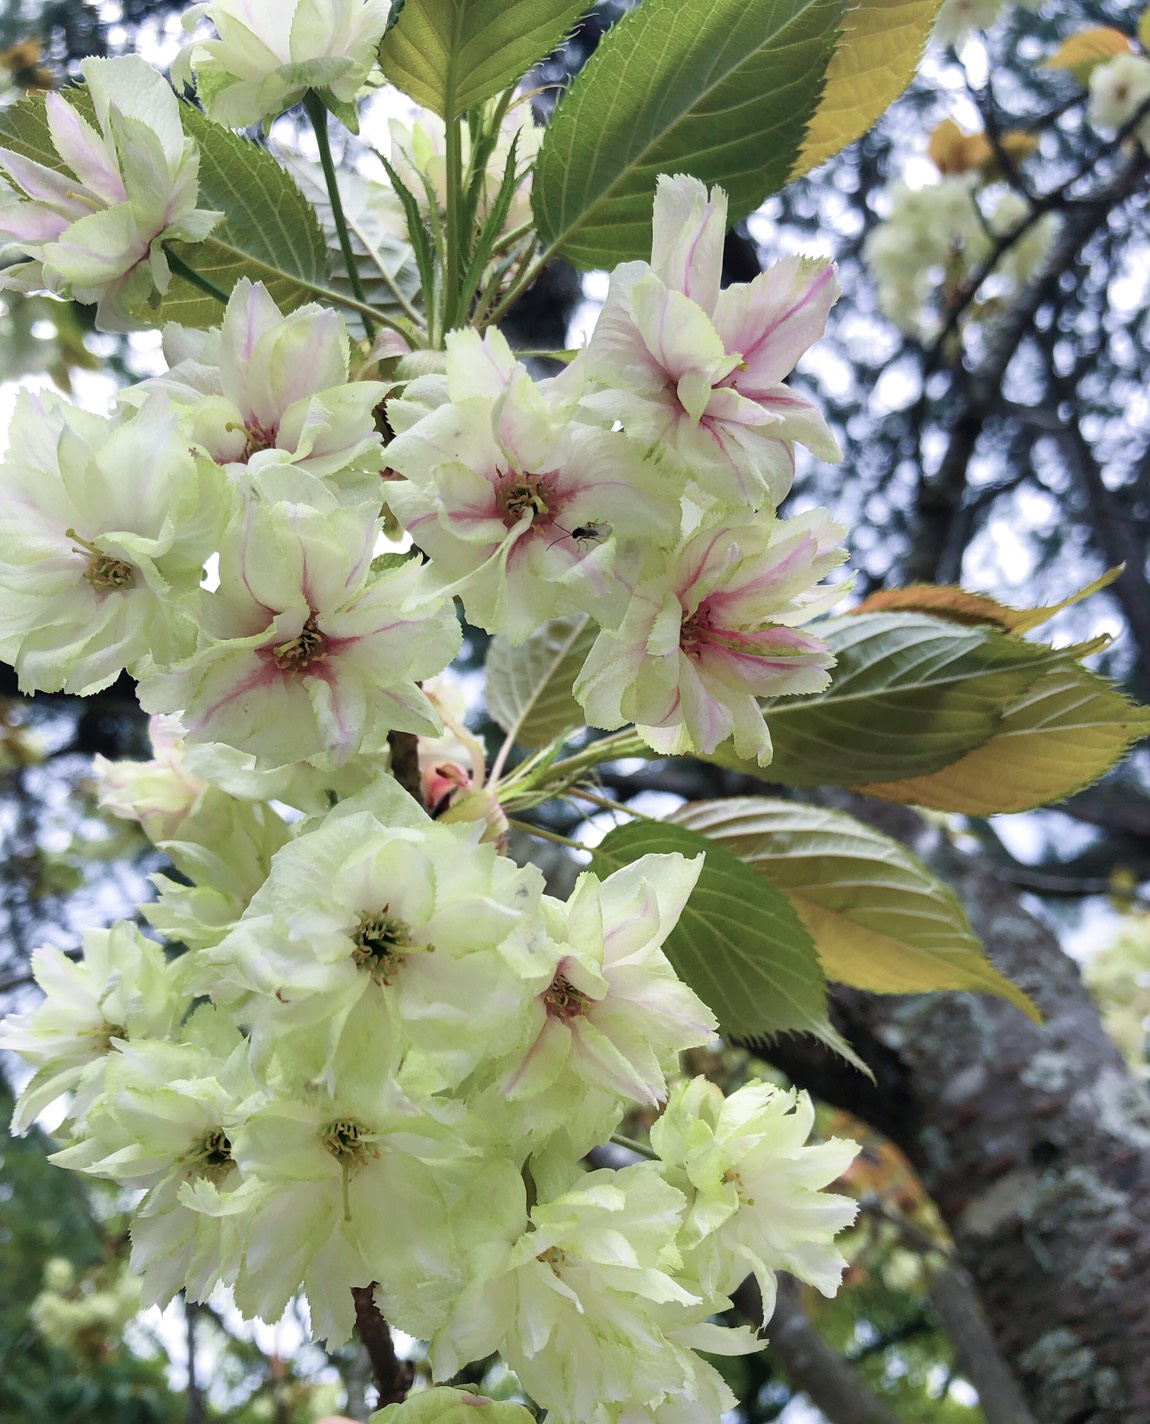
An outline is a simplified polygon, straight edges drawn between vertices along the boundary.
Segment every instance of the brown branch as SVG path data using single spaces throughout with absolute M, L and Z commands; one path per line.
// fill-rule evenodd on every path
M 953 1266 L 933 1273 L 929 1289 L 930 1301 L 954 1349 L 957 1360 L 979 1397 L 979 1404 L 988 1424 L 1036 1424 L 1016 1378 L 1004 1361 L 980 1304 L 971 1278 L 965 1270 Z
M 1123 573 L 1112 587 L 1140 656 L 1132 678 L 1135 692 L 1144 701 L 1150 694 L 1150 586 L 1144 574 L 1145 558 L 1140 538 L 1104 480 L 1102 469 L 1076 415 L 1068 414 L 1055 434 L 1069 470 L 1084 498 L 1093 542 L 1109 566 L 1126 565 Z M 1051 340 L 1041 341 L 1049 389 L 1073 413 L 1078 407 L 1076 386 L 1059 373 Z
M 376 1282 L 369 1286 L 351 1288 L 355 1306 L 357 1332 L 370 1360 L 375 1384 L 379 1395 L 378 1406 L 382 1408 L 390 1404 L 404 1402 L 413 1380 L 413 1369 L 410 1363 L 399 1359 L 395 1351 L 389 1326 L 376 1305 L 374 1295 Z
M 393 730 L 388 733 L 388 742 L 391 753 L 391 771 L 396 780 L 419 804 L 423 805 L 422 784 L 418 755 L 418 738 L 415 734 Z
M 775 1358 L 793 1387 L 806 1393 L 831 1424 L 900 1424 L 898 1417 L 869 1386 L 847 1360 L 826 1342 L 802 1309 L 798 1283 L 788 1276 L 780 1273 L 775 1310 L 768 1324 L 768 1356 Z M 740 1295 L 750 1296 L 753 1281 L 740 1288 Z M 754 1300 L 759 1303 L 757 1287 L 753 1287 Z
M 184 1301 L 186 1351 L 187 1351 L 187 1403 L 186 1424 L 202 1424 L 206 1417 L 206 1409 L 204 1391 L 198 1380 L 197 1367 L 197 1336 L 196 1323 L 200 1308 L 198 1303 L 188 1300 L 185 1296 Z
M 988 1424 L 1036 1424 L 1017 1381 L 1003 1359 L 980 1304 L 971 1278 L 957 1261 L 951 1246 L 942 1244 L 898 1212 L 887 1208 L 879 1201 L 863 1201 L 860 1211 L 893 1228 L 906 1248 L 924 1259 L 929 1276 L 928 1294 L 935 1313 L 953 1347 L 957 1361 L 978 1394 L 980 1406 Z
M 1111 210 L 1111 200 L 1078 204 L 1064 216 L 1063 226 L 1050 253 L 1044 275 L 1029 286 L 990 334 L 988 354 L 977 371 L 968 374 L 956 371 L 955 379 L 964 385 L 952 423 L 947 450 L 934 476 L 921 475 L 917 501 L 917 518 L 913 546 L 903 571 L 905 582 L 936 581 L 954 576 L 962 551 L 951 548 L 956 516 L 966 492 L 968 468 L 988 419 L 1004 406 L 1004 378 L 1018 348 L 1034 324 L 1034 318 L 1044 303 L 1058 295 L 1060 278 L 1092 235 L 1106 222 Z M 1125 176 L 1129 186 L 1136 182 L 1142 168 L 1131 165 Z M 1114 194 L 1113 202 L 1125 195 L 1125 189 Z

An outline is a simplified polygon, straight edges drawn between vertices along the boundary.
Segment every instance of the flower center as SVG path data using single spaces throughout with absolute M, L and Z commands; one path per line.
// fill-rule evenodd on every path
M 405 958 L 399 951 L 412 947 L 411 928 L 407 923 L 387 913 L 388 907 L 384 906 L 382 911 L 362 915 L 359 925 L 352 936 L 354 947 L 352 957 L 358 968 L 370 973 L 375 983 L 389 986 Z
M 355 1170 L 379 1155 L 369 1140 L 371 1135 L 357 1120 L 351 1117 L 336 1119 L 319 1129 L 318 1135 L 323 1148 L 347 1170 Z
M 704 602 L 689 618 L 682 622 L 680 634 L 680 648 L 684 654 L 696 661 L 701 657 L 703 646 L 713 640 L 713 625 L 709 610 Z
M 205 1177 L 217 1185 L 227 1175 L 233 1164 L 230 1142 L 222 1128 L 217 1127 L 208 1130 L 201 1138 L 197 1140 L 182 1159 L 187 1163 L 190 1173 L 197 1177 Z
M 317 615 L 313 610 L 298 636 L 275 646 L 272 651 L 276 665 L 280 670 L 298 674 L 306 670 L 310 665 L 323 659 L 327 651 L 327 641 L 317 624 Z
M 554 494 L 550 487 L 554 480 L 547 475 L 512 472 L 507 477 L 499 498 L 503 510 L 506 527 L 511 528 L 518 523 L 525 513 L 529 514 L 532 523 L 553 514 Z
M 81 538 L 72 528 L 65 531 L 67 537 L 75 541 L 73 551 L 88 556 L 83 578 L 98 592 L 135 587 L 137 571 L 132 564 L 106 553 L 90 542 Z
M 582 1016 L 586 1013 L 591 1001 L 588 996 L 572 986 L 562 974 L 558 973 L 543 997 L 548 1017 L 558 1018 L 565 1022 Z
M 722 1180 L 724 1184 L 733 1185 L 741 1204 L 749 1207 L 755 1204 L 754 1199 L 749 1197 L 743 1180 L 740 1173 L 734 1168 L 728 1168 L 724 1173 Z
M 355 1118 L 348 1117 L 336 1119 L 319 1129 L 318 1134 L 321 1145 L 339 1164 L 342 1178 L 343 1216 L 345 1221 L 351 1220 L 349 1187 L 351 1176 L 369 1161 L 379 1156 L 378 1150 L 371 1145 L 371 1132 L 361 1126 Z
M 556 1276 L 560 1276 L 560 1269 L 566 1258 L 565 1252 L 557 1246 L 552 1246 L 539 1254 L 536 1258 L 539 1262 L 547 1265 Z
M 252 416 L 245 424 L 244 428 L 247 434 L 247 439 L 242 459 L 246 462 L 256 452 L 275 447 L 278 437 L 278 425 L 274 423 L 265 428 L 256 418 Z
M 107 1053 L 113 1051 L 113 1039 L 127 1040 L 128 1032 L 125 1026 L 121 1024 L 115 1024 L 105 1021 L 99 1025 L 86 1030 L 82 1030 L 79 1036 L 92 1038 L 99 1052 Z

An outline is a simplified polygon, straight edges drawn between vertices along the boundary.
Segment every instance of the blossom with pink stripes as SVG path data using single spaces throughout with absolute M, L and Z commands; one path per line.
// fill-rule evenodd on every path
M 220 327 L 205 332 L 171 324 L 164 332 L 164 348 L 171 370 L 131 389 L 123 399 L 136 402 L 158 388 L 187 413 L 192 440 L 227 471 L 237 486 L 272 500 L 296 501 L 321 507 L 369 502 L 378 497 L 384 458 L 382 443 L 375 426 L 375 409 L 387 388 L 379 382 L 349 380 L 349 338 L 344 322 L 335 311 L 308 303 L 284 315 L 264 285 L 242 277 L 233 288 Z
M 442 589 L 462 595 L 470 622 L 521 642 L 552 616 L 584 611 L 613 627 L 623 616 L 648 538 L 661 533 L 670 537 L 679 520 L 678 500 L 660 488 L 640 450 L 621 434 L 571 422 L 573 401 L 567 381 L 535 382 L 494 329 L 481 338 L 473 331 L 453 333 L 448 340 L 446 383 L 437 375 L 412 384 L 405 400 L 389 403 L 388 411 L 400 432 L 386 450 L 392 468 L 407 477 L 388 486 L 387 503 L 431 561 L 430 572 Z
M 824 642 L 794 626 L 826 610 L 842 595 L 847 585 L 817 586 L 822 578 L 847 557 L 838 542 L 845 532 L 820 508 L 788 520 L 705 527 L 690 537 L 660 575 L 641 584 L 617 633 L 600 633 L 574 687 L 591 725 L 612 729 L 632 720 L 652 748 L 665 754 L 710 753 L 732 735 L 736 754 L 767 764 L 773 752 L 759 697 L 817 692 L 826 687 L 834 660 Z
M 220 589 L 204 598 L 201 649 L 169 671 L 140 683 L 139 698 L 148 712 L 181 712 L 187 741 L 213 741 L 256 754 L 264 765 L 277 766 L 326 754 L 338 765 L 359 751 L 368 735 L 380 738 L 390 729 L 438 733 L 439 721 L 417 680 L 442 671 L 458 650 L 461 634 L 450 606 L 437 599 L 418 607 L 424 581 L 417 560 L 374 574 L 371 567 L 377 528 L 361 508 L 340 507 L 323 513 L 298 504 L 251 505 L 229 533 L 220 557 Z
M 80 64 L 99 129 L 86 121 L 78 107 L 54 92 L 45 95 L 45 116 L 51 141 L 65 168 L 40 164 L 14 149 L 0 147 L 0 170 L 28 199 L 0 205 L 0 246 L 25 259 L 6 266 L 0 278 L 1 287 L 23 291 L 45 290 L 97 306 L 96 325 L 103 331 L 133 331 L 149 323 L 136 313 L 153 294 L 167 292 L 171 277 L 164 244 L 173 240 L 200 242 L 215 228 L 224 214 L 197 207 L 199 159 L 197 144 L 183 133 L 177 100 L 168 82 L 140 57 L 131 55 L 110 59 L 87 58 Z
M 750 283 L 719 289 L 728 200 L 721 189 L 707 190 L 697 178 L 660 176 L 655 203 L 652 261 L 624 263 L 612 273 L 608 297 L 584 356 L 591 389 L 582 407 L 607 422 L 620 422 L 628 435 L 650 449 L 649 459 L 666 466 L 669 481 L 691 479 L 718 498 L 759 506 L 765 499 L 777 507 L 793 479 L 793 444 L 802 443 L 821 459 L 837 462 L 842 453 L 816 406 L 783 383 L 798 359 L 821 334 L 838 289 L 833 265 L 826 259 L 792 257 L 774 265 Z

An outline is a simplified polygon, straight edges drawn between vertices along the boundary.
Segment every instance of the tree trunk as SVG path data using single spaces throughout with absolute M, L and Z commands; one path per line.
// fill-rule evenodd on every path
M 1023 909 L 1015 893 L 975 860 L 960 858 L 908 811 L 852 804 L 852 810 L 908 841 L 954 884 L 996 964 L 1032 995 L 1045 1017 L 1039 1028 L 1006 1002 L 973 993 L 889 998 L 845 991 L 835 1014 L 840 1027 L 876 1072 L 878 1089 L 820 1049 L 797 1040 L 771 1046 L 768 1056 L 803 1085 L 883 1130 L 910 1158 L 953 1235 L 958 1256 L 973 1280 L 1000 1350 L 1041 1424 L 1148 1424 L 1150 1409 L 1150 1100 L 1108 1039 L 1074 965 L 1050 932 Z

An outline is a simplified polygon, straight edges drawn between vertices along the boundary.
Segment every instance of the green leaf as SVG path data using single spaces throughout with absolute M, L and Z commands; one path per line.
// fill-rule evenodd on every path
M 834 785 L 856 786 L 936 772 L 989 740 L 997 732 L 1005 709 L 1027 694 L 1046 673 L 1074 663 L 1077 649 L 1056 650 L 986 627 L 968 627 L 918 613 L 871 613 L 845 616 L 810 625 L 829 644 L 837 659 L 829 688 L 819 695 L 766 700 L 764 706 L 775 747 L 774 759 L 766 769 L 738 759 L 729 748 L 721 748 L 708 760 L 782 784 L 797 786 Z
M 269 151 L 214 123 L 189 103 L 179 106 L 184 130 L 200 147 L 199 206 L 223 211 L 227 215 L 221 225 L 201 244 L 173 244 L 173 251 L 202 276 L 227 293 L 243 277 L 262 282 L 285 313 L 313 299 L 340 300 L 327 286 L 328 264 L 327 246 L 314 208 Z M 220 323 L 221 307 L 184 280 L 176 278 L 153 319 L 198 327 Z
M 542 242 L 581 268 L 604 267 L 650 254 L 652 205 L 657 174 L 684 172 L 728 191 L 730 222 L 737 222 L 787 181 L 818 98 L 843 9 L 842 0 L 645 0 L 609 31 L 560 104 L 544 137 L 533 182 L 532 201 Z
M 519 746 L 530 748 L 543 747 L 567 730 L 584 725 L 585 716 L 572 695 L 573 684 L 598 631 L 584 615 L 549 621 L 517 647 L 501 634 L 492 639 L 485 667 L 487 704 L 490 715 Z
M 373 309 L 395 317 L 405 314 L 394 292 L 397 288 L 408 302 L 418 307 L 422 286 L 417 260 L 411 244 L 396 234 L 395 227 L 403 229 L 405 221 L 402 205 L 389 188 L 371 183 L 346 168 L 338 174 L 339 189 L 358 276 L 366 299 Z M 288 164 L 292 176 L 315 209 L 322 224 L 332 275 L 329 286 L 346 299 L 355 295 L 346 274 L 333 212 L 320 167 L 295 158 Z M 362 335 L 362 320 L 351 312 L 349 326 Z M 394 205 L 392 215 L 387 210 L 388 201 Z
M 991 739 L 951 764 L 926 775 L 863 785 L 858 789 L 882 799 L 979 816 L 1023 811 L 1061 800 L 1095 781 L 1125 754 L 1133 742 L 1150 734 L 1150 709 L 1135 705 L 1105 679 L 1073 663 L 1049 672 L 1005 708 Z
M 420 209 L 416 197 L 404 183 L 392 165 L 381 152 L 378 156 L 404 212 L 407 229 L 417 266 L 425 311 L 434 306 L 436 293 L 436 268 L 433 237 Z
M 676 972 L 713 1009 L 726 1035 L 749 1041 L 789 1030 L 809 1032 L 868 1074 L 868 1070 L 827 1019 L 825 977 L 812 940 L 787 896 L 724 847 L 682 826 L 640 821 L 612 830 L 592 853 L 595 872 L 605 875 L 650 853 L 678 852 L 690 857 L 705 851 L 706 865 L 679 921 L 663 947 Z
M 692 803 L 676 810 L 673 821 L 716 840 L 787 894 L 812 938 L 829 979 L 880 993 L 914 993 L 935 990 L 966 990 L 992 993 L 1011 1001 L 1038 1022 L 1039 1016 L 1030 998 L 990 964 L 957 896 L 902 844 L 843 813 L 782 800 L 751 797 Z
M 825 87 L 791 177 L 801 176 L 864 134 L 908 85 L 921 58 L 941 4 L 941 0 L 857 0 L 844 15 L 842 34 L 827 71 Z
M 558 47 L 586 6 L 586 0 L 407 0 L 396 24 L 386 35 L 380 48 L 380 62 L 390 82 L 449 121 L 517 82 L 532 65 Z

